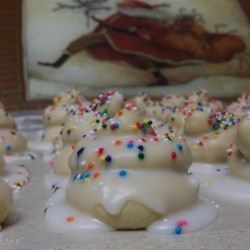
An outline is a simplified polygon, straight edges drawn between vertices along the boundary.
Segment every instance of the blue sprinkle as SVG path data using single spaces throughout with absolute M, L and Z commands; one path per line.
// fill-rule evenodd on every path
M 122 177 L 122 178 L 127 176 L 128 174 L 126 170 L 120 170 L 119 172 L 119 176 Z
M 11 151 L 11 145 L 9 144 L 7 144 L 4 146 L 6 151 Z
M 84 179 L 87 178 L 88 178 L 92 175 L 88 172 L 84 174 Z
M 132 143 L 128 143 L 127 146 L 129 148 L 133 148 L 133 144 Z
M 77 157 L 79 157 L 82 153 L 84 151 L 84 147 L 80 148 L 77 152 Z
M 108 162 L 111 162 L 112 161 L 112 157 L 110 156 L 106 156 L 105 160 Z
M 183 145 L 179 144 L 178 143 L 177 148 L 180 152 L 181 151 L 183 150 Z
M 117 123 L 115 123 L 114 126 L 114 128 L 118 129 L 119 128 L 119 124 Z
M 174 232 L 176 233 L 174 234 L 178 234 L 176 235 L 182 234 L 182 228 L 178 226 L 176 227 Z
M 85 174 L 84 173 L 80 173 L 79 175 L 78 173 L 78 179 L 81 180 L 85 178 Z
M 139 145 L 138 148 L 140 151 L 144 151 L 144 149 L 143 145 Z

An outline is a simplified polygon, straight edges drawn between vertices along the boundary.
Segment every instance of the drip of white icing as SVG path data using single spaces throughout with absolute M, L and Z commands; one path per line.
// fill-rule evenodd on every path
M 26 152 L 17 153 L 12 155 L 3 155 L 3 156 L 5 160 L 6 164 L 14 164 L 35 160 L 37 157 L 37 155 L 33 152 L 26 151 Z
M 48 170 L 45 176 L 45 185 L 47 189 L 52 189 L 65 187 L 70 177 L 68 176 L 61 176 L 54 173 L 53 168 L 52 168 Z
M 46 151 L 44 152 L 52 151 L 54 148 L 53 143 L 52 143 L 48 141 L 43 140 L 39 138 L 39 139 L 32 140 L 28 141 L 28 146 L 27 144 L 28 149 L 35 151 L 42 152 Z
M 66 231 L 70 231 L 82 233 L 83 232 L 87 232 L 89 233 L 96 232 L 100 233 L 113 231 L 113 229 L 109 226 L 92 217 L 82 213 L 68 205 L 64 198 L 65 190 L 61 189 L 54 193 L 48 202 L 46 212 L 45 210 L 46 219 L 51 228 L 55 230 Z
M 66 194 L 67 200 L 73 205 L 84 211 L 90 213 L 99 203 L 105 208 L 107 212 L 113 215 L 119 214 L 122 209 L 129 200 L 136 201 L 150 208 L 160 214 L 164 215 L 170 211 L 187 206 L 196 201 L 198 192 L 198 184 L 196 180 L 183 174 L 174 172 L 169 170 L 136 170 L 126 169 L 126 176 L 120 176 L 120 172 L 125 170 L 110 170 L 101 173 L 101 177 L 95 180 L 78 179 L 72 178 L 67 187 Z M 83 197 L 87 197 L 90 196 L 87 203 L 82 202 Z
M 191 165 L 189 172 L 190 173 L 199 180 L 201 189 L 201 194 L 205 197 L 211 198 L 217 201 L 224 202 L 250 203 L 250 182 L 241 178 L 235 177 L 230 174 L 227 164 L 209 164 L 197 163 Z
M 155 222 L 147 228 L 148 231 L 153 233 L 160 234 L 179 234 L 193 232 L 201 229 L 214 222 L 217 218 L 218 213 L 216 208 L 209 204 L 202 202 L 198 202 L 192 206 L 185 209 L 181 211 L 171 215 L 159 221 Z

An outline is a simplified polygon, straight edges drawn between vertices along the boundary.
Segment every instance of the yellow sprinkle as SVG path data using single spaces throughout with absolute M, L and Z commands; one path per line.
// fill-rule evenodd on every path
M 84 178 L 83 182 L 86 183 L 88 183 L 90 178 Z
M 105 162 L 106 157 L 105 156 L 101 156 L 99 159 L 100 162 L 103 163 Z
M 138 128 L 136 125 L 132 125 L 130 126 L 132 130 L 136 131 Z

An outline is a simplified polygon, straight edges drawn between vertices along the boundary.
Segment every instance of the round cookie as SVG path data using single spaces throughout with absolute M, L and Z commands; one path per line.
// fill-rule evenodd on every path
M 228 113 L 229 112 L 232 113 L 240 117 L 243 117 L 250 113 L 250 93 L 246 93 L 248 92 L 244 93 L 243 94 L 243 95 L 237 99 L 237 101 L 232 103 L 229 105 L 228 105 L 226 109 Z
M 5 220 L 9 213 L 12 207 L 13 200 L 12 197 L 12 192 L 8 185 L 4 182 L 0 180 L 0 224 Z
M 191 121 L 188 125 L 189 119 L 186 121 L 185 128 L 185 132 L 188 127 L 189 136 L 184 135 L 190 148 L 192 152 L 193 158 L 195 162 L 213 163 L 217 163 L 226 162 L 227 158 L 227 148 L 230 143 L 235 140 L 237 127 L 236 126 L 239 122 L 239 118 L 232 114 L 221 112 L 212 112 L 208 113 L 201 111 L 197 111 L 194 117 L 192 113 Z M 200 127 L 196 125 L 200 123 Z M 201 114 L 198 113 L 201 112 Z
M 6 111 L 2 109 L 0 109 L 0 129 L 11 128 L 15 129 L 16 127 L 15 121 L 13 117 Z
M 42 139 L 49 142 L 54 143 L 52 144 L 56 143 L 57 139 L 60 137 L 60 133 L 61 133 L 63 127 L 60 125 L 58 126 L 51 126 L 46 128 L 42 136 Z
M 72 104 L 87 105 L 90 103 L 84 98 L 79 90 L 73 87 L 69 91 L 65 92 L 63 92 L 53 98 L 53 101 L 55 105 L 68 105 Z
M 138 115 L 135 109 L 130 110 L 123 110 L 117 113 L 113 120 L 107 123 L 105 127 L 93 138 L 84 138 L 77 144 L 73 154 L 71 155 L 69 163 L 73 174 L 72 180 L 67 187 L 66 194 L 66 199 L 71 205 L 84 212 L 91 214 L 100 220 L 113 226 L 118 229 L 139 229 L 147 227 L 154 221 L 164 217 L 174 211 L 191 205 L 196 201 L 198 193 L 198 186 L 188 180 L 186 174 L 192 160 L 191 154 L 187 146 L 183 141 L 178 141 L 172 142 L 164 138 L 158 137 L 154 134 L 149 124 L 143 124 Z M 88 202 L 82 202 L 80 197 L 89 197 Z M 158 191 L 158 183 L 168 183 L 168 185 L 161 185 L 161 189 Z M 175 192 L 177 199 L 170 195 L 171 190 Z M 104 194 L 105 190 L 109 190 L 107 194 Z M 161 203 L 161 206 L 153 205 Z M 148 183 L 152 183 L 151 187 Z
M 63 105 L 63 106 L 50 105 L 52 106 L 47 107 L 44 112 L 43 117 L 43 123 L 45 127 L 55 126 L 57 125 L 61 125 L 64 121 L 68 114 L 68 111 L 67 106 Z
M 21 152 L 25 151 L 27 148 L 27 142 L 25 138 L 15 130 L 0 130 L 0 155 L 10 155 Z
M 250 180 L 250 137 L 249 139 L 250 131 L 250 117 L 245 117 L 240 123 L 238 126 L 237 130 L 236 145 L 232 143 L 229 148 L 228 151 L 228 162 L 230 169 L 232 175 L 245 179 Z

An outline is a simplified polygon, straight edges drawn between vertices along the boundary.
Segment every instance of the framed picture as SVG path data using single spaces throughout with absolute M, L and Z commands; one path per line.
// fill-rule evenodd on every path
M 207 89 L 210 94 L 217 97 L 229 97 L 236 96 L 250 89 L 250 25 L 247 17 L 237 0 L 138 0 L 22 0 L 9 1 L 2 0 L 0 4 L 0 12 L 4 15 L 2 29 L 4 35 L 1 39 L 4 45 L 1 49 L 1 89 L 4 89 L 6 102 L 11 102 L 12 93 L 18 94 L 29 106 L 47 99 L 73 85 L 80 89 L 88 96 L 93 96 L 106 89 L 116 89 L 128 96 L 138 92 L 148 92 L 152 95 L 159 96 L 164 94 L 179 93 L 183 94 L 203 88 Z M 247 10 L 249 4 L 244 0 L 240 0 Z

